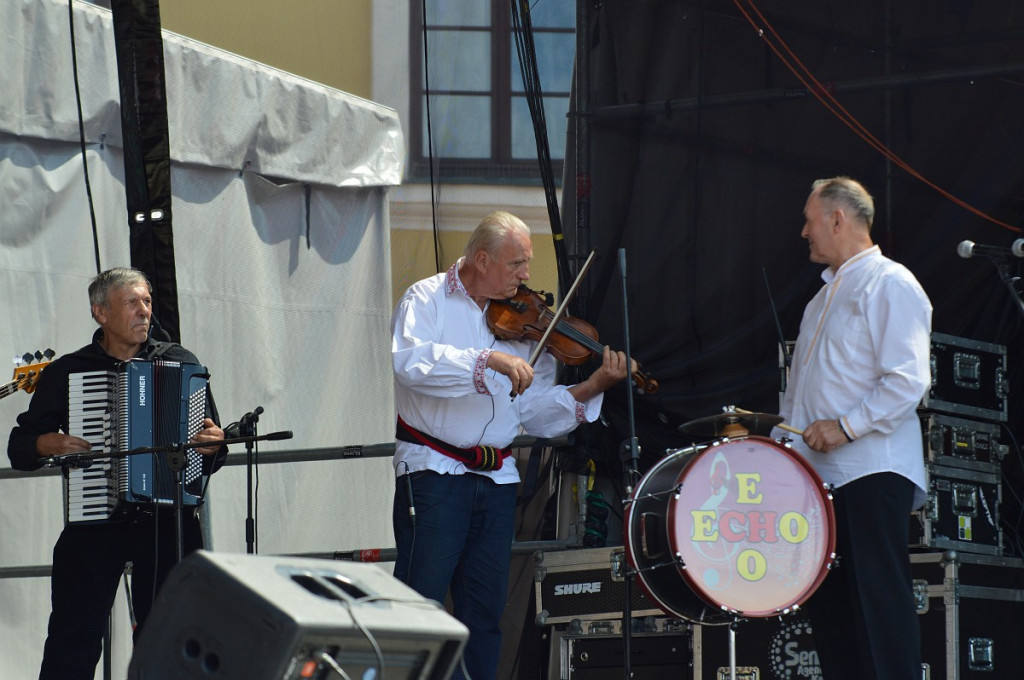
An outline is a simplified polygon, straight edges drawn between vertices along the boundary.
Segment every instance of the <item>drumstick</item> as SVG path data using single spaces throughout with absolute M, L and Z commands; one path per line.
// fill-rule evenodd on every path
M 802 436 L 804 431 L 782 423 L 780 423 L 775 426 L 785 431 Z M 753 414 L 753 412 L 748 410 L 743 409 L 736 407 L 734 407 L 735 412 L 741 414 Z
M 803 435 L 803 430 L 787 425 L 784 423 L 780 423 L 776 425 L 776 426 L 783 430 L 787 431 L 794 434 L 801 436 Z

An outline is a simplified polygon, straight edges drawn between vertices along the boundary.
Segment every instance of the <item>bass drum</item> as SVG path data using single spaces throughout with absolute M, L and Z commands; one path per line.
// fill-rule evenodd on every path
M 726 624 L 738 617 L 769 617 L 787 613 L 802 604 L 818 588 L 835 559 L 835 521 L 831 494 L 811 466 L 790 448 L 768 438 L 752 436 L 669 452 L 643 476 L 631 498 L 624 523 L 626 556 L 646 594 L 667 613 L 698 624 Z

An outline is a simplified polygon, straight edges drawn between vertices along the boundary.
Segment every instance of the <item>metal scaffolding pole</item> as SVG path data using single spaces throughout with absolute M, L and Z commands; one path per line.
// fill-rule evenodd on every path
M 645 116 L 669 115 L 682 112 L 749 105 L 812 98 L 811 90 L 800 88 L 783 88 L 717 95 L 598 107 L 591 111 L 590 120 L 595 121 L 627 119 Z M 1024 73 L 1024 63 L 977 66 L 915 74 L 893 75 L 828 84 L 829 91 L 835 94 L 867 92 L 913 86 L 938 84 L 1014 75 Z
M 582 259 L 591 251 L 590 224 L 591 177 L 590 128 L 592 114 L 590 98 L 590 58 L 588 41 L 590 18 L 590 0 L 577 0 L 576 23 L 576 77 L 572 116 L 575 124 L 574 146 L 575 170 L 575 191 L 574 252 L 568 252 L 573 279 L 578 275 Z M 585 316 L 590 296 L 585 285 L 576 296 L 574 306 L 577 316 Z M 560 282 L 566 288 L 571 282 Z

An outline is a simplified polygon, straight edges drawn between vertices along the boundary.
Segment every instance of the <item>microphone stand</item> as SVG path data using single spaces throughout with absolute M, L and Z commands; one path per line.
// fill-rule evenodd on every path
M 185 481 L 182 472 L 187 464 L 187 454 L 186 443 L 171 444 L 166 456 L 166 461 L 169 469 L 174 473 L 174 496 L 173 501 L 176 557 L 174 564 L 180 563 L 184 555 L 184 538 L 182 525 L 184 500 L 183 498 Z
M 623 462 L 625 489 L 628 503 L 633 491 L 633 483 L 638 471 L 638 462 L 640 450 L 635 429 L 633 389 L 627 376 L 627 417 L 629 432 L 629 438 L 620 444 L 620 458 Z M 626 562 L 623 575 L 624 597 L 622 627 L 625 680 L 631 680 L 632 676 L 631 668 L 632 574 Z M 621 275 L 624 336 L 624 351 L 626 358 L 627 372 L 630 372 L 632 366 L 628 310 L 626 262 L 625 249 L 621 247 L 618 251 L 619 270 Z
M 247 513 L 245 523 L 246 549 L 247 554 L 255 554 L 255 532 L 254 497 L 253 472 L 254 466 L 254 447 L 259 415 L 264 411 L 261 405 L 251 412 L 242 417 L 238 424 L 239 435 L 246 438 L 253 438 L 246 441 L 247 498 Z
M 780 349 L 784 364 L 784 369 L 791 368 L 792 356 L 787 346 L 785 338 L 768 278 L 766 268 L 762 267 L 763 276 L 768 297 L 771 311 L 779 341 Z M 785 391 L 785 382 L 784 380 L 781 391 Z M 785 370 L 782 374 L 785 375 Z
M 1010 262 L 1004 259 L 1000 260 L 994 259 L 992 261 L 1002 281 L 1009 291 L 1012 298 L 1016 304 L 1017 310 L 1024 316 L 1024 300 L 1022 300 L 1020 293 L 1016 288 L 1016 282 L 1020 280 L 1020 277 L 1014 276 L 1011 271 Z

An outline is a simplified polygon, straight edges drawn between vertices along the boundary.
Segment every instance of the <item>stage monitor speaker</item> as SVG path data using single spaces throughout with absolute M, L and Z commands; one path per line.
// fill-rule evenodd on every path
M 128 671 L 129 680 L 203 679 L 208 680 L 323 680 L 343 677 L 358 680 L 447 680 L 459 662 L 469 631 L 437 604 L 424 598 L 375 565 L 315 559 L 232 554 L 198 551 L 188 556 L 172 570 L 138 639 Z

